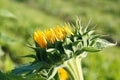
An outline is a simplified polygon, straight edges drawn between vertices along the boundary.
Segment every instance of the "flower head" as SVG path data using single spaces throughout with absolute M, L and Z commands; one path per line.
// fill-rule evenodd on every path
M 34 32 L 34 39 L 37 44 L 42 48 L 46 47 L 47 43 L 46 38 L 45 40 L 45 36 L 43 32 L 36 30 L 38 31 Z
M 55 31 L 56 37 L 58 41 L 61 40 L 63 40 L 65 38 L 66 34 L 64 29 L 59 26 L 56 26 Z
M 45 33 L 46 38 L 50 43 L 54 43 L 56 39 L 54 30 L 51 28 L 50 30 L 46 30 Z
M 42 32 L 38 30 L 35 32 L 34 33 L 34 39 L 37 44 L 42 48 L 45 48 L 47 46 L 47 42 L 49 42 L 53 44 L 55 41 L 60 41 L 65 39 L 63 38 L 65 38 L 67 34 L 73 35 L 73 33 L 69 27 L 65 26 L 66 27 L 61 27 L 58 25 L 54 28 L 55 29 L 51 28 L 47 30 L 44 31 L 46 32 Z

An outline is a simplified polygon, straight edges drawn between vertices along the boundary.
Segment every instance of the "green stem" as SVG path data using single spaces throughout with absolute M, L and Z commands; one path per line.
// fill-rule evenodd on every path
M 83 80 L 83 76 L 81 64 L 82 57 L 73 57 L 73 58 L 63 63 L 65 64 L 62 64 L 66 67 L 64 67 L 69 74 L 71 79 L 69 80 Z

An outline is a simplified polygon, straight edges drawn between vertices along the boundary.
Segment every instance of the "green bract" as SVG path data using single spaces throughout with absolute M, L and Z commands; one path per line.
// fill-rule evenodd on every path
M 28 55 L 24 57 L 31 57 L 35 59 L 34 62 L 28 64 L 15 69 L 14 71 L 13 69 L 13 73 L 23 75 L 24 73 L 24 77 L 28 77 L 25 75 L 29 75 L 33 73 L 37 73 L 45 80 L 60 80 L 60 76 L 58 75 L 57 70 L 61 67 L 65 69 L 68 73 L 69 77 L 70 80 L 83 80 L 82 73 L 81 63 L 81 59 L 86 56 L 88 52 L 96 52 L 100 51 L 105 48 L 110 46 L 114 46 L 115 44 L 109 42 L 103 39 L 101 39 L 102 35 L 96 34 L 94 30 L 90 30 L 87 25 L 86 27 L 85 27 L 81 25 L 80 20 L 77 20 L 75 26 L 71 26 L 72 29 L 73 27 L 73 35 L 66 35 L 64 39 L 63 40 L 55 41 L 54 43 L 50 43 L 46 45 L 48 46 L 44 48 L 39 47 L 37 43 L 35 47 L 30 46 L 31 48 L 35 50 L 36 54 Z

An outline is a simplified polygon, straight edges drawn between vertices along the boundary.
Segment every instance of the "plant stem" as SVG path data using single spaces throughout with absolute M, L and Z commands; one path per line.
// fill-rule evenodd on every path
M 66 67 L 64 67 L 69 74 L 70 78 L 70 80 L 83 80 L 83 76 L 81 64 L 82 57 L 74 57 L 71 59 L 66 61 L 66 63 L 65 61 L 63 65 Z

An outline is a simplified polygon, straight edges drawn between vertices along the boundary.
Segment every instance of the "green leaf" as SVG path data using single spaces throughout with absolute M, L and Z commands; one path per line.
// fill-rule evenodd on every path
M 97 34 L 96 35 L 92 35 L 90 41 L 92 41 L 102 36 L 103 35 Z
M 14 74 L 10 72 L 8 72 L 3 75 L 5 75 L 5 79 L 0 79 L 1 80 L 47 80 L 40 75 L 41 74 L 35 73 L 28 76 L 24 77 L 23 76 Z
M 83 40 L 78 40 L 72 43 L 72 48 L 75 53 L 78 49 L 79 48 L 81 47 L 79 46 L 82 41 Z
M 36 69 L 36 71 L 42 69 L 40 68 L 45 68 L 49 65 L 44 62 L 37 62 L 32 64 L 27 64 L 19 67 L 13 70 L 12 73 L 15 74 L 19 75 L 24 74 L 31 72 L 34 72 Z
M 99 49 L 92 47 L 85 47 L 81 50 L 89 52 L 97 52 L 102 50 L 100 49 Z
M 48 79 L 46 80 L 50 80 L 54 78 L 57 73 L 58 68 L 54 66 L 52 67 L 51 67 L 48 73 Z
M 35 49 L 33 46 L 33 48 L 36 52 L 37 59 L 40 61 L 45 61 L 46 59 L 47 54 L 46 53 L 46 48 L 35 47 Z
M 115 46 L 116 44 L 115 42 L 115 44 L 103 39 L 97 39 L 96 43 L 94 45 L 95 48 L 102 49 L 108 47 Z
M 73 53 L 72 42 L 70 39 L 66 39 L 65 43 L 63 43 L 63 47 L 64 51 L 66 57 L 63 59 L 68 58 L 69 58 L 73 56 Z
M 73 52 L 72 51 L 68 49 L 64 49 L 65 53 L 67 56 L 67 58 L 71 58 L 73 56 Z
M 58 69 L 58 67 L 55 66 L 51 67 L 51 68 L 48 73 L 48 79 L 46 80 L 59 80 L 59 77 L 57 73 Z M 54 79 L 55 78 L 57 79 Z
M 46 58 L 48 59 L 48 63 L 56 63 L 60 61 L 61 61 L 61 53 L 59 52 L 60 51 L 54 48 L 49 48 L 51 49 L 47 49 L 46 53 L 47 51 L 47 57 Z
M 56 49 L 55 48 L 51 48 L 46 50 L 48 53 L 56 51 Z
M 91 36 L 92 33 L 93 35 L 94 31 L 95 30 L 88 30 L 90 31 L 86 31 L 82 36 L 87 35 Z
M 4 72 L 3 74 L 0 70 L 0 80 L 6 80 L 5 77 Z
M 21 56 L 24 57 L 28 57 L 36 59 L 36 55 L 32 54 L 28 54 L 30 55 Z
M 55 80 L 60 80 L 60 75 L 59 77 L 58 71 L 54 77 Z

